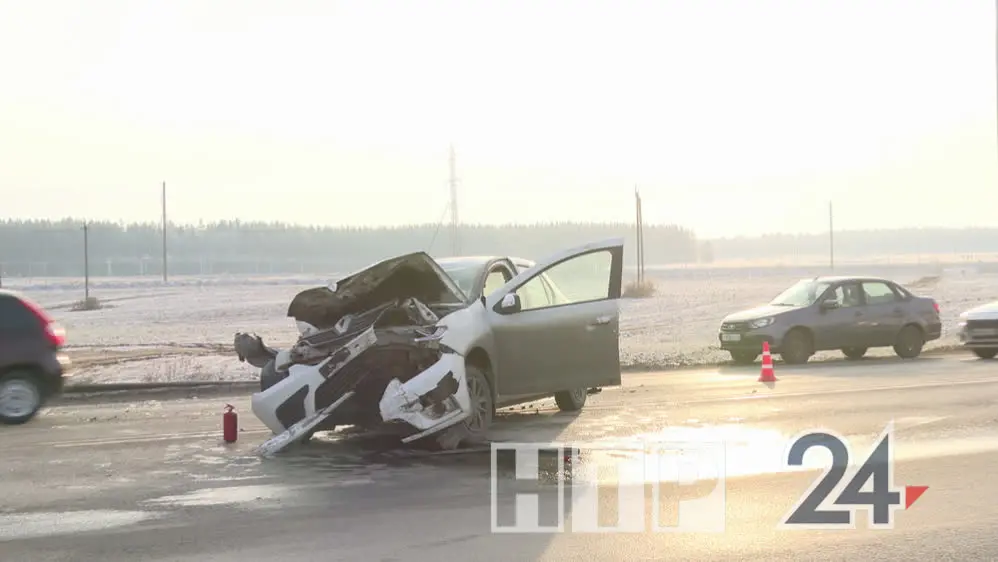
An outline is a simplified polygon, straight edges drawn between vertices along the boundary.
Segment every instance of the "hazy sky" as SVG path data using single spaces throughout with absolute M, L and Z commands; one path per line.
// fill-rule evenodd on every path
M 706 236 L 827 229 L 827 201 L 834 198 L 836 227 L 998 225 L 998 151 L 996 147 L 995 2 L 988 0 L 850 0 L 446 1 L 0 0 L 0 216 L 159 220 L 159 182 L 168 182 L 171 219 L 186 222 L 232 218 L 343 225 L 437 222 L 448 203 L 447 144 L 457 146 L 461 221 L 502 223 L 556 220 L 630 221 L 633 216 L 632 187 L 641 186 L 647 222 L 679 222 Z

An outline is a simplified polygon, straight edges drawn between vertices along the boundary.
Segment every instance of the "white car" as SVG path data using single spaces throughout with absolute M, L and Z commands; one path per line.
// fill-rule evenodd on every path
M 991 359 L 998 355 L 998 301 L 996 301 L 973 308 L 962 313 L 959 318 L 959 338 L 964 347 L 970 349 L 979 357 L 983 359 Z
M 252 396 L 252 411 L 276 435 L 259 450 L 270 455 L 291 443 L 339 425 L 377 427 L 387 423 L 401 427 L 405 443 L 430 436 L 438 447 L 448 449 L 484 439 L 496 409 L 553 395 L 563 411 L 582 408 L 590 388 L 620 385 L 619 346 L 619 312 L 624 240 L 612 239 L 563 251 L 538 262 L 500 258 L 463 258 L 436 261 L 422 251 L 385 260 L 329 285 L 300 292 L 292 301 L 287 314 L 298 324 L 299 340 L 288 350 L 268 348 L 256 334 L 236 333 L 235 348 L 240 360 L 261 368 L 261 391 Z M 471 275 L 462 272 L 478 260 L 483 270 Z

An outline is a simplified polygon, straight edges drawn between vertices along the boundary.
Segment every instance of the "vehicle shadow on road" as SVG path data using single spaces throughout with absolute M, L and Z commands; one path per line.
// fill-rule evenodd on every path
M 481 456 L 488 462 L 492 447 L 491 443 L 554 443 L 577 418 L 580 412 L 554 412 L 540 407 L 525 409 L 498 411 L 485 442 L 473 445 L 466 445 L 454 450 L 438 450 L 430 437 L 410 443 L 402 443 L 400 434 L 387 429 L 374 430 L 348 426 L 335 431 L 318 433 L 307 443 L 298 443 L 278 455 L 287 461 L 293 459 L 292 464 L 304 462 L 328 465 L 330 471 L 336 471 L 338 463 L 344 470 L 352 469 L 364 464 L 375 464 L 395 466 L 435 457 L 448 458 L 459 456 Z

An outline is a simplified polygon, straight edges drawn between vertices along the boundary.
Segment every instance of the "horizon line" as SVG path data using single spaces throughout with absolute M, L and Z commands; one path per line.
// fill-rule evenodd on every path
M 167 225 L 184 229 L 212 228 L 228 224 L 263 227 L 270 229 L 308 229 L 342 231 L 366 231 L 438 228 L 439 224 L 430 222 L 393 225 L 378 224 L 374 225 L 327 225 L 278 221 L 244 220 L 237 218 L 215 220 L 210 222 L 167 221 Z M 51 224 L 68 223 L 98 225 L 110 225 L 129 228 L 142 227 L 162 228 L 162 221 L 134 221 L 102 219 L 92 220 L 70 216 L 58 218 L 0 218 L 0 225 L 23 224 Z M 458 228 L 532 228 L 558 226 L 615 227 L 635 228 L 636 223 L 625 221 L 589 221 L 565 220 L 556 221 L 521 223 L 514 222 L 498 223 L 461 223 Z M 833 233 L 840 234 L 873 233 L 916 231 L 978 232 L 997 232 L 998 227 L 978 226 L 952 227 L 944 226 L 903 226 L 905 227 L 837 229 Z M 808 237 L 828 235 L 828 231 L 814 232 L 771 231 L 765 233 L 746 235 L 734 235 L 706 237 L 701 240 L 731 240 L 773 237 L 800 236 Z M 696 238 L 696 229 L 676 223 L 646 223 L 643 227 L 673 229 L 692 233 Z

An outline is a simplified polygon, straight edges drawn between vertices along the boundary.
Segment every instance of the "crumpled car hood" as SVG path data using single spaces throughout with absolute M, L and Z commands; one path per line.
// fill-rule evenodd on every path
M 405 298 L 415 298 L 427 304 L 463 304 L 467 298 L 459 287 L 426 252 L 415 252 L 382 261 L 339 280 L 330 286 L 315 287 L 298 293 L 289 305 L 287 316 L 321 329 L 332 327 L 344 316 L 363 312 L 391 300 Z

